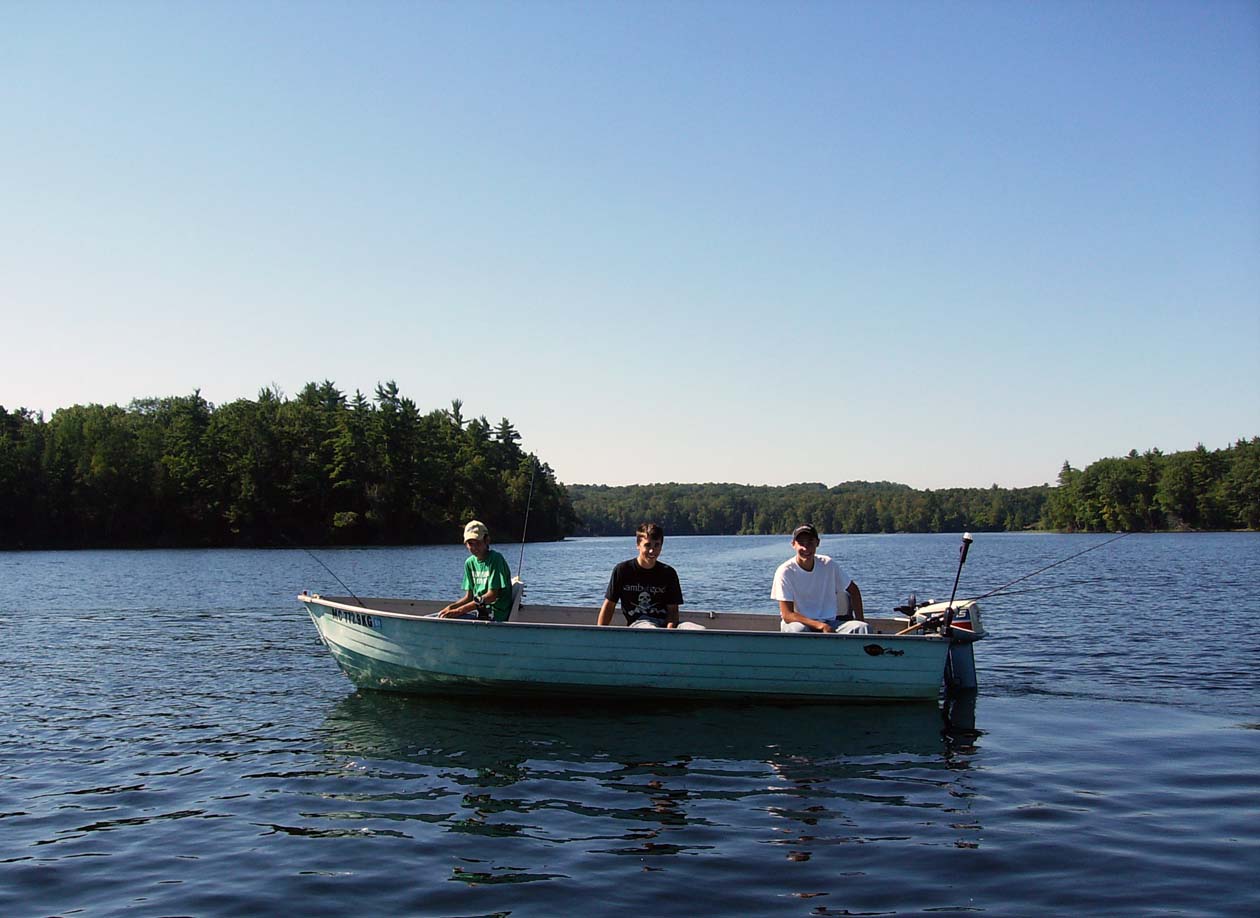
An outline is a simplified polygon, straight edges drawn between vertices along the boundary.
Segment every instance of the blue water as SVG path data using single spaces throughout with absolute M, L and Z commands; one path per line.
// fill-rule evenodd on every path
M 978 535 L 958 592 L 971 597 L 1092 546 L 1102 546 L 982 603 L 990 637 L 976 647 L 982 690 L 947 719 L 933 706 L 804 708 L 587 703 L 531 704 L 424 699 L 356 692 L 338 670 L 293 596 L 301 588 L 339 594 L 343 589 L 302 551 L 175 551 L 0 554 L 0 563 L 0 915 L 514 915 L 880 915 L 982 913 L 992 915 L 1260 915 L 1260 672 L 1260 534 L 1134 535 L 1104 546 L 1107 536 Z M 770 611 L 769 576 L 789 550 L 783 537 L 667 538 L 663 559 L 678 568 L 689 608 Z M 888 610 L 908 595 L 947 599 L 956 568 L 957 536 L 825 537 L 823 551 L 837 556 L 860 584 L 869 610 Z M 462 547 L 320 551 L 319 557 L 360 595 L 456 596 Z M 526 601 L 597 605 L 612 564 L 634 552 L 629 538 L 529 546 L 525 556 Z M 502 548 L 515 571 L 520 548 Z

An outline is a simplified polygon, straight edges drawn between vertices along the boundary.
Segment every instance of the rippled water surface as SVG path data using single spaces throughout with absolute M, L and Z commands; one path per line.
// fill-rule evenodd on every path
M 976 596 L 1061 559 L 1100 546 L 982 603 L 990 637 L 977 646 L 979 696 L 950 705 L 808 708 L 570 701 L 560 704 L 447 700 L 356 692 L 323 648 L 294 593 L 343 589 L 303 551 L 187 551 L 0 554 L 0 668 L 7 698 L 0 710 L 0 916 L 81 915 L 404 914 L 440 916 L 593 914 L 802 916 L 984 913 L 994 915 L 1260 915 L 1254 875 L 1260 874 L 1260 637 L 1260 535 L 1104 536 L 978 535 L 959 593 Z M 689 608 L 770 611 L 769 576 L 789 551 L 785 537 L 668 538 L 663 559 L 678 568 Z M 888 610 L 910 593 L 946 600 L 956 569 L 957 536 L 826 537 L 824 545 L 861 584 L 868 609 Z M 359 595 L 456 596 L 462 547 L 319 551 L 318 556 Z M 597 604 L 612 564 L 634 553 L 630 538 L 530 545 L 525 555 L 526 601 Z M 520 547 L 502 548 L 515 571 Z

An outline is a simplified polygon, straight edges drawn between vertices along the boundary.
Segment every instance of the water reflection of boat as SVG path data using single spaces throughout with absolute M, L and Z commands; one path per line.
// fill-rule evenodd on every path
M 531 843 L 546 846 L 545 865 L 594 854 L 631 857 L 644 868 L 663 859 L 715 851 L 725 833 L 754 834 L 788 859 L 803 860 L 843 839 L 879 839 L 889 820 L 941 827 L 957 843 L 970 844 L 973 820 L 958 815 L 967 803 L 968 755 L 958 755 L 937 705 L 813 707 L 762 705 L 663 705 L 636 699 L 617 707 L 549 701 L 507 701 L 359 692 L 334 704 L 318 731 L 320 751 L 336 772 L 355 779 L 321 789 L 323 804 L 308 811 L 309 831 L 353 833 L 450 833 L 434 850 L 463 851 L 450 879 L 479 885 L 548 879 L 554 870 L 531 870 L 520 855 Z M 508 849 L 489 847 L 498 838 L 520 843 Z
M 594 626 L 592 609 L 560 606 L 523 606 L 506 622 L 432 618 L 442 603 L 419 600 L 328 597 L 304 593 L 298 597 L 342 670 L 360 688 L 416 693 L 590 697 L 594 695 L 814 703 L 936 700 L 944 677 L 969 687 L 976 685 L 972 643 L 984 635 L 974 603 L 960 603 L 943 626 L 929 633 L 930 608 L 921 609 L 914 622 L 906 618 L 868 618 L 871 634 L 828 635 L 780 633 L 777 614 L 685 612 L 682 619 L 703 626 L 703 630 L 665 630 Z
M 644 763 L 704 760 L 727 761 L 839 760 L 866 757 L 940 757 L 950 749 L 950 730 L 935 702 L 891 707 L 854 705 L 820 714 L 818 709 L 767 705 L 695 706 L 635 704 L 617 710 L 565 702 L 506 702 L 365 692 L 348 695 L 329 712 L 320 731 L 328 751 L 360 760 L 385 760 L 478 770 L 494 769 L 526 761 Z

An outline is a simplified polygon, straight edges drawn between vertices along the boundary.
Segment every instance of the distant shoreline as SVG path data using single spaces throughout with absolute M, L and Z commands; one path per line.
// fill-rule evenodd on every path
M 173 551 L 177 552 L 220 551 L 313 551 L 330 552 L 441 547 L 462 548 L 459 542 L 415 542 L 394 544 L 204 545 L 160 545 L 154 544 L 62 546 L 50 547 L 0 547 L 0 554 L 55 552 L 104 552 Z M 1259 529 L 1203 530 L 1183 529 L 1127 533 L 1131 535 L 1165 536 L 1234 535 L 1255 534 Z M 1101 536 L 1122 535 L 1126 533 L 1078 532 L 1031 529 L 1018 531 L 984 532 L 983 536 L 1018 537 L 1044 535 Z M 599 539 L 634 539 L 634 532 L 594 535 L 574 535 L 552 540 L 529 540 L 526 545 L 554 544 Z M 908 536 L 961 536 L 960 532 L 925 533 L 821 533 L 823 538 L 878 536 L 892 538 Z M 791 533 L 768 533 L 748 534 L 726 533 L 676 535 L 672 538 L 779 538 L 790 540 Z M 499 548 L 519 546 L 518 542 L 501 544 Z
M 190 396 L 135 401 L 127 407 L 78 404 L 50 417 L 0 408 L 0 549 L 159 548 L 431 545 L 456 540 L 468 518 L 485 522 L 497 544 L 631 533 L 642 521 L 656 521 L 671 535 L 763 535 L 789 532 L 803 521 L 831 534 L 1054 531 L 1058 532 L 1253 531 L 1260 528 L 1260 436 L 1212 452 L 1203 447 L 1167 455 L 1156 449 L 1096 461 L 1080 470 L 1064 462 L 1054 486 L 922 489 L 887 481 L 849 481 L 830 487 L 816 482 L 777 486 L 726 484 L 564 485 L 541 457 L 520 449 L 521 436 L 508 419 L 464 418 L 460 401 L 425 414 L 390 381 L 378 386 L 373 398 L 345 395 L 328 381 L 308 384 L 294 399 L 272 389 L 216 408 L 195 392 Z

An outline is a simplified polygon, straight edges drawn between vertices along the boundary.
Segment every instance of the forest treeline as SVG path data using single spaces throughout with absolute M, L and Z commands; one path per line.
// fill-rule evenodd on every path
M 549 540 L 571 535 L 627 535 L 643 520 L 658 520 L 670 534 L 783 534 L 804 520 L 829 533 L 1004 531 L 1035 529 L 1102 531 L 1260 528 L 1260 437 L 1211 452 L 1203 447 L 1165 455 L 1158 450 L 1099 460 L 1080 470 L 1065 462 L 1054 486 L 920 490 L 891 482 L 762 486 L 728 484 L 562 485 L 548 465 L 519 447 L 520 435 L 505 417 L 494 427 L 483 417 L 464 419 L 460 400 L 424 414 L 390 382 L 378 385 L 371 400 L 358 391 L 350 398 L 328 381 L 308 384 L 292 399 L 272 388 L 216 408 L 196 392 L 188 396 L 135 400 L 129 406 L 75 405 L 50 416 L 0 407 L 0 548 L 448 543 L 457 540 L 463 522 L 474 516 L 485 521 L 499 544 L 520 540 L 529 506 L 528 539 Z
M 818 482 L 780 486 L 754 486 L 730 484 L 664 484 L 621 486 L 571 485 L 567 489 L 579 521 L 576 532 L 582 535 L 606 535 L 633 532 L 641 518 L 659 521 L 668 534 L 769 534 L 790 532 L 796 525 L 808 521 L 825 533 L 935 532 L 1020 530 L 1038 526 L 1049 488 L 915 490 L 907 485 L 885 482 L 848 482 L 830 488 Z
M 1099 460 L 1080 471 L 1065 461 L 1056 484 L 1008 490 L 997 487 L 920 490 L 889 482 L 851 482 L 829 487 L 816 483 L 772 487 L 725 484 L 662 484 L 629 486 L 571 485 L 567 489 L 579 521 L 576 532 L 583 535 L 630 534 L 641 519 L 658 520 L 670 534 L 767 534 L 787 532 L 805 520 L 827 533 L 861 533 L 1053 530 L 1081 531 L 1137 531 L 1260 528 L 1260 437 L 1220 450 L 1197 449 L 1165 455 L 1158 450 Z
M 458 541 L 463 523 L 474 516 L 486 522 L 496 542 L 520 540 L 529 503 L 528 539 L 559 539 L 574 528 L 571 504 L 549 465 L 519 448 L 520 435 L 506 418 L 493 427 L 484 417 L 465 419 L 458 399 L 447 409 L 423 413 L 390 382 L 378 386 L 371 400 L 358 391 L 350 398 L 327 381 L 308 384 L 291 399 L 275 389 L 216 407 L 199 395 L 137 400 L 126 406 L 78 405 L 57 410 L 49 419 L 21 408 L 11 412 L 0 406 L 0 548 L 119 546 L 269 546 L 289 544 L 407 544 Z
M 1134 450 L 1123 458 L 1100 459 L 1080 471 L 1064 462 L 1056 486 L 1048 494 L 1042 522 L 1045 528 L 1078 531 L 1154 531 L 1170 529 L 1215 530 L 1260 528 L 1260 437 L 1238 440 L 1233 446 L 1211 452 L 1200 445 L 1194 450 L 1166 454 L 1151 449 L 1140 455 Z

